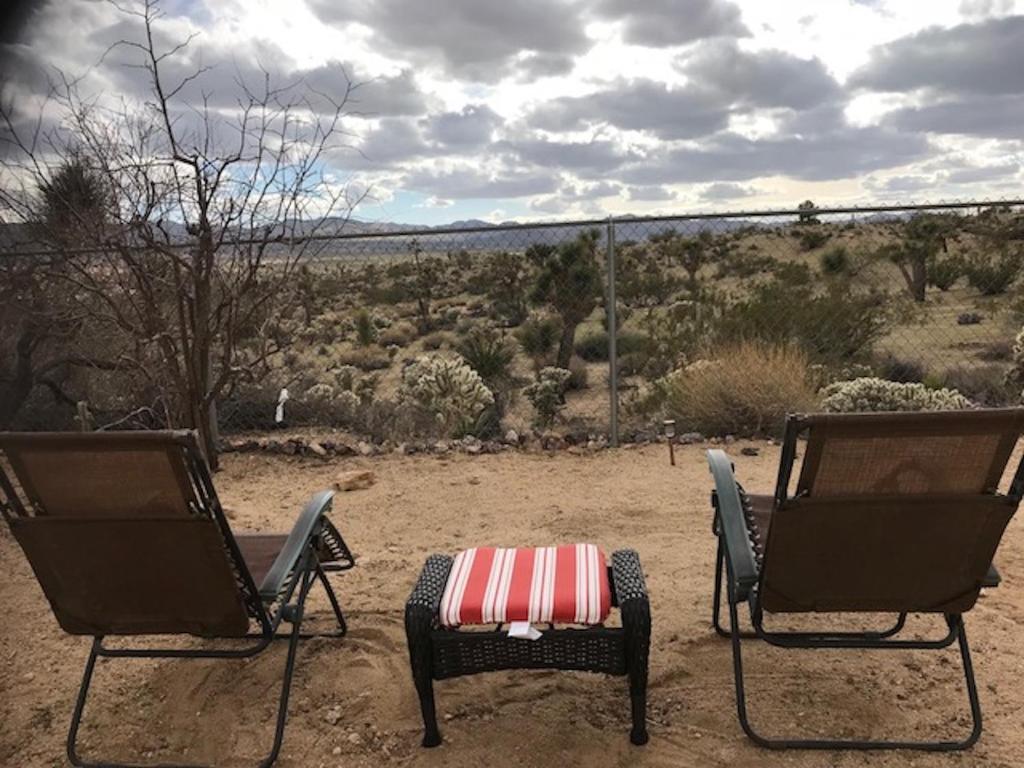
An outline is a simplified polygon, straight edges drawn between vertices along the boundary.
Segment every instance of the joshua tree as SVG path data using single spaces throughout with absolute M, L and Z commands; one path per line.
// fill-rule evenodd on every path
M 577 327 L 595 310 L 602 291 L 601 274 L 597 258 L 597 245 L 601 234 L 595 229 L 580 234 L 575 240 L 556 246 L 545 244 L 534 244 L 527 249 L 526 256 L 537 266 L 538 274 L 530 297 L 534 303 L 548 305 L 562 322 L 562 331 L 556 358 L 556 366 L 567 369 L 572 355 Z
M 947 252 L 946 239 L 952 228 L 952 223 L 948 216 L 937 214 L 919 214 L 911 219 L 903 226 L 901 242 L 882 246 L 876 254 L 896 264 L 906 284 L 908 292 L 916 302 L 924 302 L 927 283 L 929 265 L 933 263 L 940 252 Z

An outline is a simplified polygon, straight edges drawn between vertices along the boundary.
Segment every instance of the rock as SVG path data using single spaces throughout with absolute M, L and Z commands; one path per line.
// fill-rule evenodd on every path
M 520 441 L 520 437 L 517 431 L 513 429 L 509 429 L 504 436 L 504 442 L 511 445 L 518 445 Z
M 327 455 L 327 451 L 319 442 L 311 441 L 307 446 L 310 452 L 316 455 L 323 457 Z
M 740 451 L 742 455 L 749 456 L 759 456 L 760 449 L 753 446 L 744 446 Z
M 340 706 L 334 706 L 327 710 L 324 716 L 324 720 L 330 725 L 334 726 L 341 720 L 341 713 Z
M 438 440 L 433 444 L 433 448 L 435 452 L 440 453 L 447 453 L 450 448 L 448 441 L 444 440 Z
M 357 445 L 357 450 L 359 454 L 365 457 L 373 455 L 374 451 L 374 447 L 370 444 L 364 441 L 360 441 Z
M 467 453 L 474 454 L 479 454 L 482 449 L 482 442 L 477 438 L 473 436 L 465 437 L 462 442 L 464 448 Z
M 733 435 L 726 435 L 724 438 L 724 442 L 727 446 L 736 442 L 736 437 Z
M 479 478 L 475 477 L 471 477 L 467 482 L 471 485 L 479 485 L 481 481 L 480 480 Z
M 340 746 L 335 746 L 332 750 L 332 755 L 334 756 L 340 756 L 342 751 Z
M 962 326 L 965 325 L 972 325 L 981 323 L 983 319 L 983 315 L 977 312 L 966 312 L 958 314 L 957 318 L 957 324 Z
M 363 739 L 361 735 L 357 732 L 350 732 L 347 738 L 348 742 L 354 745 L 360 745 L 363 743 Z
M 376 478 L 374 472 L 370 470 L 353 470 L 341 473 L 335 478 L 334 487 L 336 490 L 346 492 L 350 491 L 368 489 L 375 483 Z
M 688 432 L 680 435 L 678 438 L 677 442 L 681 444 L 686 445 L 704 442 L 705 438 L 700 432 Z

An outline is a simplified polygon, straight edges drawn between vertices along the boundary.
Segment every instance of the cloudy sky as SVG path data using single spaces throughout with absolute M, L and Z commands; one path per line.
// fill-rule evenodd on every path
M 211 66 L 203 84 L 217 108 L 230 112 L 239 79 L 258 79 L 261 66 L 283 80 L 299 77 L 327 93 L 341 93 L 346 74 L 360 85 L 348 124 L 353 149 L 332 154 L 330 173 L 372 193 L 356 214 L 365 219 L 431 224 L 474 218 L 498 221 L 784 206 L 810 198 L 821 204 L 1015 197 L 1024 191 L 1024 0 L 443 0 L 167 0 L 161 32 L 168 41 L 199 31 L 181 63 Z M 7 33 L 5 76 L 14 98 L 26 111 L 52 71 L 87 73 L 82 86 L 102 97 L 145 98 L 136 72 L 111 57 L 97 64 L 112 41 L 137 36 L 138 30 L 109 4 L 95 0 L 51 0 L 30 16 L 13 43 Z

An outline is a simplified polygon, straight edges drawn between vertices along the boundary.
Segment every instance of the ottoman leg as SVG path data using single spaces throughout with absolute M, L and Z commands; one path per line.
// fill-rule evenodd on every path
M 433 689 L 433 658 L 431 634 L 436 623 L 438 608 L 452 562 L 451 557 L 432 555 L 428 559 L 413 591 L 406 605 L 405 624 L 412 675 L 419 700 L 424 726 L 423 747 L 437 747 L 442 742 L 437 723 Z
M 624 635 L 625 666 L 628 674 L 632 721 L 630 740 L 634 745 L 645 745 L 648 741 L 646 722 L 646 701 L 650 644 L 651 620 L 650 608 L 638 555 L 632 550 L 619 550 L 612 554 L 615 587 L 621 612 Z

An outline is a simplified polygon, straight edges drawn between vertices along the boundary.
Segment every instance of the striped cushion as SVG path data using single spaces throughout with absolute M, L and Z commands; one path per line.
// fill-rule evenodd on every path
M 593 544 L 577 544 L 557 547 L 529 548 L 475 548 L 462 551 L 455 557 L 440 605 L 440 623 L 452 627 L 464 624 L 488 624 L 521 621 L 548 623 L 600 624 L 609 615 L 611 598 L 604 554 Z

